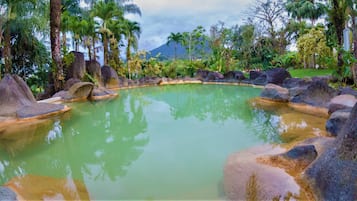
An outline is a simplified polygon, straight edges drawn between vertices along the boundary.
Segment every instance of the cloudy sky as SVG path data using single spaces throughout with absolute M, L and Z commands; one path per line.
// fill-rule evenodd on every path
M 169 36 L 171 32 L 180 32 L 191 31 L 199 25 L 203 26 L 208 31 L 210 26 L 215 24 L 219 21 L 223 21 L 227 26 L 231 26 L 235 24 L 241 24 L 244 14 L 248 7 L 254 0 L 134 0 L 132 1 L 141 8 L 142 14 L 141 18 L 130 16 L 128 16 L 129 18 L 137 21 L 141 24 L 142 32 L 139 43 L 139 50 L 150 50 L 159 46 L 166 42 L 167 37 Z

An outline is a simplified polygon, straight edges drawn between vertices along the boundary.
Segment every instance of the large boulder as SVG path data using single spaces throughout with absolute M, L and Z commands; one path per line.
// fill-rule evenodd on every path
M 353 89 L 350 87 L 344 87 L 342 88 L 343 87 L 339 88 L 338 93 L 339 95 L 343 95 L 347 94 L 352 95 L 356 97 L 357 97 L 357 91 Z
M 287 89 L 274 84 L 267 84 L 264 88 L 264 90 L 262 91 L 260 96 L 264 98 L 266 98 L 277 101 L 287 102 L 289 99 L 289 90 Z
M 258 76 L 260 77 L 258 77 L 251 82 L 255 85 L 266 85 L 267 83 L 267 75 L 266 73 L 262 73 Z
M 95 60 L 85 61 L 86 65 L 86 70 L 90 76 L 94 79 L 94 83 L 95 82 L 100 86 L 102 86 L 102 75 L 100 63 Z
M 293 88 L 297 88 L 306 87 L 311 84 L 311 80 L 310 79 L 292 78 L 288 78 L 283 81 L 283 85 L 282 86 L 289 89 Z
M 210 72 L 211 71 L 200 69 L 198 69 L 195 75 L 195 77 L 199 80 L 204 81 L 207 77 Z
M 73 85 L 68 91 L 69 95 L 75 99 L 82 99 L 90 97 L 91 94 L 94 87 L 94 85 L 92 83 L 88 82 L 81 82 Z
M 300 190 L 299 186 L 292 176 L 288 174 L 283 169 L 258 162 L 258 159 L 263 156 L 280 153 L 280 152 L 284 151 L 277 147 L 275 149 L 268 146 L 263 146 L 258 148 L 254 148 L 230 155 L 224 167 L 224 189 L 228 200 L 278 200 L 281 198 L 285 198 L 288 200 L 300 194 Z
M 13 178 L 4 185 L 6 187 L 10 189 L 17 194 L 17 200 L 92 200 L 86 187 L 84 183 L 70 178 L 54 178 L 45 176 L 41 176 L 25 174 L 18 177 Z
M 0 187 L 0 200 L 7 201 L 16 201 L 18 200 L 15 192 L 13 192 L 10 188 L 4 187 Z
M 357 127 L 357 103 L 353 108 L 351 113 L 344 127 L 332 146 L 324 152 L 309 166 L 304 175 L 310 182 L 316 193 L 318 200 L 357 200 Z
M 333 112 L 329 118 L 326 122 L 326 130 L 333 136 L 338 136 L 338 135 L 342 130 L 350 115 L 351 109 L 343 109 L 345 110 L 340 110 Z
M 12 75 L 6 74 L 0 82 L 0 109 L 1 107 L 0 113 L 0 117 L 11 117 L 26 118 L 33 117 L 41 115 L 44 115 L 55 112 L 65 109 L 65 105 L 61 105 L 42 103 L 37 103 L 31 91 L 24 81 L 20 77 L 16 75 Z
M 103 66 L 101 69 L 102 79 L 103 83 L 106 88 L 118 88 L 119 86 L 119 78 L 117 72 L 112 68 L 108 66 Z
M 94 87 L 93 83 L 87 82 L 78 82 L 74 84 L 67 90 L 60 91 L 53 95 L 55 96 L 52 97 L 60 97 L 65 100 L 68 101 L 70 101 L 84 99 L 90 98 Z
M 93 90 L 90 98 L 93 100 L 97 100 L 111 98 L 116 97 L 118 94 L 115 92 L 110 90 L 103 87 L 95 87 Z
M 274 68 L 266 71 L 267 79 L 267 83 L 277 84 L 278 85 L 282 85 L 284 80 L 291 77 L 290 73 L 285 69 L 283 68 Z
M 71 78 L 75 78 L 81 80 L 84 78 L 86 71 L 86 69 L 84 55 L 83 53 L 73 51 L 70 53 L 74 55 L 74 60 L 68 67 L 66 75 L 66 80 L 70 79 Z
M 159 83 L 163 80 L 161 78 L 155 77 L 142 77 L 144 78 L 140 78 L 139 81 L 139 85 L 156 85 L 161 84 Z
M 64 85 L 64 90 L 68 91 L 74 84 L 81 82 L 81 80 L 77 78 L 71 78 L 67 80 Z
M 209 72 L 205 80 L 206 81 L 218 81 L 223 79 L 224 77 L 221 73 L 217 72 Z
M 224 79 L 229 80 L 240 80 L 238 81 L 246 79 L 243 73 L 244 72 L 238 71 L 230 71 L 224 74 Z
M 337 91 L 330 87 L 328 85 L 326 82 L 318 80 L 319 81 L 313 81 L 306 89 L 305 91 L 305 88 L 298 93 L 291 97 L 290 101 L 294 103 L 299 103 L 306 104 L 317 107 L 321 107 L 328 108 L 328 105 L 331 99 L 337 95 Z
M 263 73 L 264 72 L 258 71 L 249 71 L 249 78 L 250 80 L 254 80 L 261 76 Z
M 331 100 L 328 105 L 329 113 L 332 113 L 338 110 L 345 109 L 350 109 L 357 103 L 357 99 L 355 96 L 347 94 L 343 95 L 340 95 L 333 98 Z

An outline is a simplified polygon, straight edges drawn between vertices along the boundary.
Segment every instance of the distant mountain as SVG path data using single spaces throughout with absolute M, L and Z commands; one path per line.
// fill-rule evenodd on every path
M 168 44 L 164 44 L 148 52 L 147 57 L 147 58 L 156 57 L 158 56 L 159 60 L 171 60 L 175 58 L 175 45 L 176 47 L 176 58 L 179 59 L 188 59 L 187 49 L 180 44 L 175 42 L 171 42 Z M 208 41 L 205 45 L 204 50 L 205 54 L 208 55 L 211 53 L 211 49 L 209 47 Z M 194 54 L 193 52 L 193 56 L 197 58 L 201 57 L 201 55 L 200 54 L 195 52 Z

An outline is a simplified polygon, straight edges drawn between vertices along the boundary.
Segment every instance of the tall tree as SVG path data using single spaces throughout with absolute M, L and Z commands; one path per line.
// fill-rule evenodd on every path
M 329 0 L 328 18 L 331 23 L 333 24 L 335 32 L 337 39 L 338 50 L 337 65 L 337 74 L 341 76 L 342 76 L 343 72 L 343 65 L 344 65 L 342 48 L 343 44 L 343 31 L 345 27 L 347 18 L 347 4 L 346 0 Z
M 127 20 L 125 20 L 124 23 L 124 34 L 127 41 L 126 54 L 127 61 L 129 61 L 131 58 L 131 48 L 133 48 L 135 50 L 139 49 L 138 48 L 138 40 L 140 36 L 141 32 L 140 24 L 139 23 Z
M 307 19 L 311 20 L 311 22 L 314 26 L 315 21 L 320 18 L 324 13 L 325 15 L 325 6 L 323 3 L 314 1 L 315 0 L 287 0 L 287 1 L 285 5 L 286 9 L 291 17 L 297 19 L 300 23 L 302 19 Z
M 177 58 L 177 46 L 180 44 L 182 44 L 183 40 L 184 39 L 182 34 L 180 32 L 176 33 L 171 32 L 167 39 L 167 45 L 168 45 L 173 42 L 174 44 L 174 60 L 178 59 Z
M 103 51 L 104 65 L 107 65 L 109 60 L 109 46 L 108 48 L 109 42 L 109 38 L 112 33 L 110 29 L 108 27 L 108 23 L 111 21 L 119 20 L 123 20 L 123 13 L 112 0 L 106 3 L 105 1 L 99 1 L 94 5 L 92 13 L 93 16 L 96 17 L 100 18 L 101 22 L 100 28 L 99 31 L 101 33 L 103 46 Z
M 50 35 L 51 47 L 52 59 L 54 70 L 54 85 L 55 91 L 60 91 L 63 87 L 64 76 L 62 63 L 61 56 L 61 48 L 60 37 L 61 9 L 61 0 L 50 0 Z

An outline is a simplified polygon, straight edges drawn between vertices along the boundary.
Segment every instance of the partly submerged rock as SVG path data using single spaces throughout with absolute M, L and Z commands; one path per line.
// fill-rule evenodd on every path
M 94 85 L 92 83 L 88 82 L 81 82 L 74 84 L 68 91 L 69 95 L 74 99 L 84 99 L 90 97 L 91 94 L 94 87 Z
M 330 87 L 329 87 L 327 83 L 319 80 L 318 81 L 314 81 L 305 89 L 301 91 L 290 99 L 291 102 L 295 103 L 299 103 L 306 104 L 317 107 L 323 107 L 327 108 L 329 103 L 331 99 L 337 95 L 337 91 Z
M 328 120 L 326 122 L 326 130 L 333 136 L 338 136 L 338 135 L 342 130 L 350 115 L 351 111 L 351 109 L 344 109 L 342 110 L 338 110 L 332 113 Z
M 102 79 L 104 86 L 105 87 L 110 89 L 111 88 L 118 88 L 119 86 L 119 78 L 117 72 L 112 68 L 108 66 L 103 66 L 101 69 Z
M 316 195 L 318 200 L 334 200 L 357 200 L 357 103 L 353 108 L 350 116 L 334 144 L 317 158 L 308 168 L 305 172 L 306 178 L 310 180 L 311 186 L 315 189 Z
M 343 95 L 340 95 L 333 98 L 331 100 L 328 105 L 329 111 L 330 114 L 338 110 L 346 109 L 350 109 L 357 103 L 357 99 L 355 96 L 347 94 Z
M 238 71 L 230 71 L 224 74 L 224 79 L 227 80 L 238 80 L 238 81 L 246 79 L 243 73 L 244 72 Z
M 0 116 L 7 117 L 29 118 L 32 117 L 46 115 L 53 113 L 59 112 L 65 110 L 65 106 L 56 104 L 37 103 L 31 92 L 31 91 L 24 81 L 16 75 L 12 75 L 6 74 L 0 82 L 0 108 L 1 108 L 0 112 Z
M 90 200 L 90 197 L 86 187 L 82 182 L 69 178 L 65 178 L 61 179 L 43 176 L 25 175 L 20 177 L 16 177 L 7 182 L 4 186 L 10 189 L 16 193 L 18 200 Z
M 218 81 L 224 78 L 224 77 L 221 73 L 217 72 L 209 72 L 205 80 L 203 81 Z
M 1 186 L 0 189 L 0 200 L 5 201 L 16 201 L 18 200 L 15 192 L 13 192 L 10 188 L 4 187 Z
M 264 88 L 264 90 L 262 91 L 260 96 L 264 98 L 268 98 L 269 99 L 283 102 L 287 102 L 289 99 L 289 90 L 287 89 L 274 84 L 267 84 Z
M 206 80 L 207 77 L 210 72 L 211 71 L 199 69 L 196 71 L 195 77 L 199 80 L 203 81 Z
M 279 148 L 273 148 L 269 146 L 264 146 L 257 148 L 252 148 L 248 150 L 231 155 L 226 162 L 224 169 L 224 189 L 228 200 L 271 200 L 285 198 L 290 198 L 300 195 L 300 188 L 292 176 L 286 173 L 282 168 L 274 167 L 258 162 L 258 157 L 280 153 L 285 151 Z
M 90 99 L 95 100 L 99 100 L 111 98 L 118 96 L 119 95 L 115 92 L 110 90 L 103 87 L 95 87 L 92 92 Z

